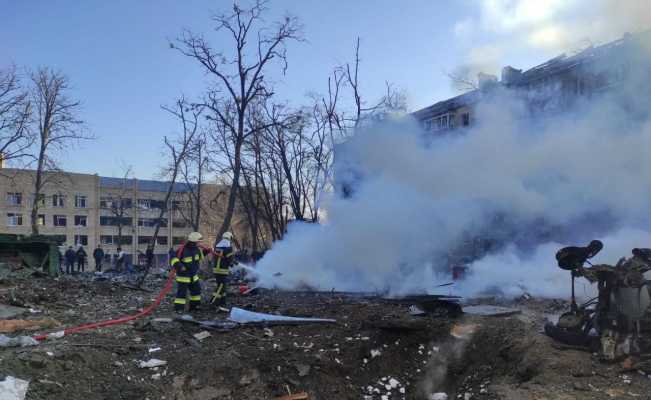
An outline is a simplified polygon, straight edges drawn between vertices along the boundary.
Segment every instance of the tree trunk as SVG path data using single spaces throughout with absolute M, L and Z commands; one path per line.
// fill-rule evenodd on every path
M 195 231 L 199 231 L 200 225 L 201 212 L 202 204 L 201 205 L 202 199 L 202 176 L 200 171 L 198 175 L 198 180 L 196 198 L 196 208 L 193 223 L 193 228 Z
M 119 218 L 118 225 L 118 247 L 120 247 L 121 249 L 122 241 L 122 217 L 117 217 Z
M 39 235 L 38 218 L 38 214 L 40 198 L 43 177 L 42 177 L 44 166 L 45 151 L 45 147 L 43 142 L 40 147 L 38 163 L 36 172 L 35 189 L 34 197 L 31 214 L 31 223 L 32 235 Z
M 234 153 L 233 174 L 233 179 L 230 190 L 226 212 L 224 216 L 224 219 L 215 238 L 215 244 L 216 246 L 222 236 L 230 227 L 235 208 L 239 185 L 239 181 L 241 169 L 241 148 L 243 143 L 243 139 L 240 139 L 236 144 Z M 241 117 L 239 127 L 242 133 L 244 129 L 243 124 L 243 119 Z

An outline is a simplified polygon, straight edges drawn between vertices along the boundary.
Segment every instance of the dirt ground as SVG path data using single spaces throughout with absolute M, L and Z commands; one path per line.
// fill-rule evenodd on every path
M 0 373 L 31 381 L 26 399 L 164 399 L 175 400 L 272 399 L 292 393 L 306 392 L 310 399 L 430 399 L 433 393 L 444 392 L 452 399 L 651 399 L 651 380 L 638 370 L 626 371 L 618 364 L 602 364 L 589 352 L 562 349 L 541 333 L 545 315 L 559 313 L 567 305 L 561 301 L 527 299 L 507 303 L 521 310 L 520 314 L 507 317 L 481 317 L 409 316 L 408 305 L 336 293 L 260 291 L 257 295 L 232 295 L 229 304 L 254 311 L 287 315 L 335 318 L 337 324 L 263 327 L 238 327 L 226 332 L 211 331 L 209 337 L 199 341 L 192 336 L 204 330 L 196 325 L 176 321 L 160 322 L 156 318 L 174 318 L 171 294 L 152 315 L 136 322 L 85 332 L 46 342 L 34 347 L 0 349 Z M 151 292 L 131 290 L 114 281 L 94 281 L 83 277 L 8 279 L 0 282 L 0 303 L 30 307 L 40 312 L 19 317 L 28 319 L 54 318 L 66 327 L 130 314 L 151 303 L 163 282 L 163 277 L 153 277 L 146 283 Z M 213 310 L 204 310 L 195 315 L 196 319 L 225 319 L 227 315 Z M 139 363 L 153 358 L 167 361 L 166 365 L 155 368 L 140 368 Z M 209 293 L 212 289 L 209 282 L 204 284 L 204 292 Z M 493 299 L 481 303 L 501 303 Z

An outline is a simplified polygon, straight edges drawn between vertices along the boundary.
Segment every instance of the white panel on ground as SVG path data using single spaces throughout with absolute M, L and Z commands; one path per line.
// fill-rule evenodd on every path
M 484 316 L 508 316 L 521 313 L 520 309 L 488 305 L 477 305 L 475 306 L 469 306 L 463 307 L 463 312 L 467 314 L 473 315 Z
M 8 376 L 2 381 L 0 381 L 0 400 L 21 400 L 25 399 L 29 384 L 29 381 L 27 381 L 9 376 Z
M 333 319 L 310 318 L 294 317 L 277 315 L 253 312 L 234 307 L 230 311 L 229 319 L 234 322 L 237 322 L 242 324 L 260 322 L 282 322 L 305 323 L 333 323 L 337 321 Z

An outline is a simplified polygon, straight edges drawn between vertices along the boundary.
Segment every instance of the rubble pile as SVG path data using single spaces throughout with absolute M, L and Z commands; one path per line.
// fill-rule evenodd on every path
M 560 303 L 529 298 L 510 303 L 487 301 L 494 306 L 518 308 L 519 314 L 502 308 L 483 308 L 476 315 L 443 316 L 439 313 L 410 314 L 410 304 L 338 293 L 259 291 L 249 295 L 230 292 L 230 301 L 238 318 L 272 318 L 268 321 L 228 320 L 229 314 L 203 309 L 190 318 L 174 314 L 169 296 L 151 316 L 125 324 L 106 327 L 22 347 L 18 338 L 86 323 L 132 314 L 151 303 L 163 282 L 163 275 L 150 275 L 143 290 L 133 288 L 122 278 L 87 274 L 70 277 L 10 278 L 0 283 L 0 311 L 5 309 L 2 320 L 54 321 L 61 326 L 30 331 L 21 328 L 3 337 L 14 340 L 14 346 L 0 347 L 0 377 L 17 390 L 26 390 L 25 399 L 158 399 L 179 400 L 222 399 L 355 399 L 378 400 L 415 399 L 527 399 L 548 398 L 605 399 L 615 392 L 624 397 L 645 394 L 651 387 L 651 380 L 635 370 L 623 372 L 619 364 L 602 364 L 589 353 L 561 348 L 540 332 L 546 313 L 557 310 Z M 285 316 L 335 320 L 335 323 L 300 323 Z M 211 293 L 210 283 L 205 283 L 205 293 Z

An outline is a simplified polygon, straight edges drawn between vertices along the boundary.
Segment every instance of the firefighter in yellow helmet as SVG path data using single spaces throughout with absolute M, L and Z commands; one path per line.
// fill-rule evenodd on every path
M 225 303 L 226 291 L 231 267 L 235 265 L 233 243 L 232 245 L 233 235 L 231 232 L 225 232 L 222 237 L 221 241 L 216 244 L 214 251 L 214 258 L 213 271 L 216 282 L 215 290 L 212 296 L 211 303 L 222 310 Z
M 186 241 L 177 251 L 176 256 L 171 259 L 170 263 L 172 268 L 175 268 L 177 272 L 176 278 L 177 286 L 177 293 L 174 301 L 175 311 L 179 312 L 183 312 L 187 303 L 187 293 L 189 289 L 189 310 L 193 311 L 197 309 L 201 303 L 201 288 L 198 275 L 200 264 L 205 254 L 211 250 L 199 246 L 203 236 L 197 232 L 191 232 L 188 236 Z

